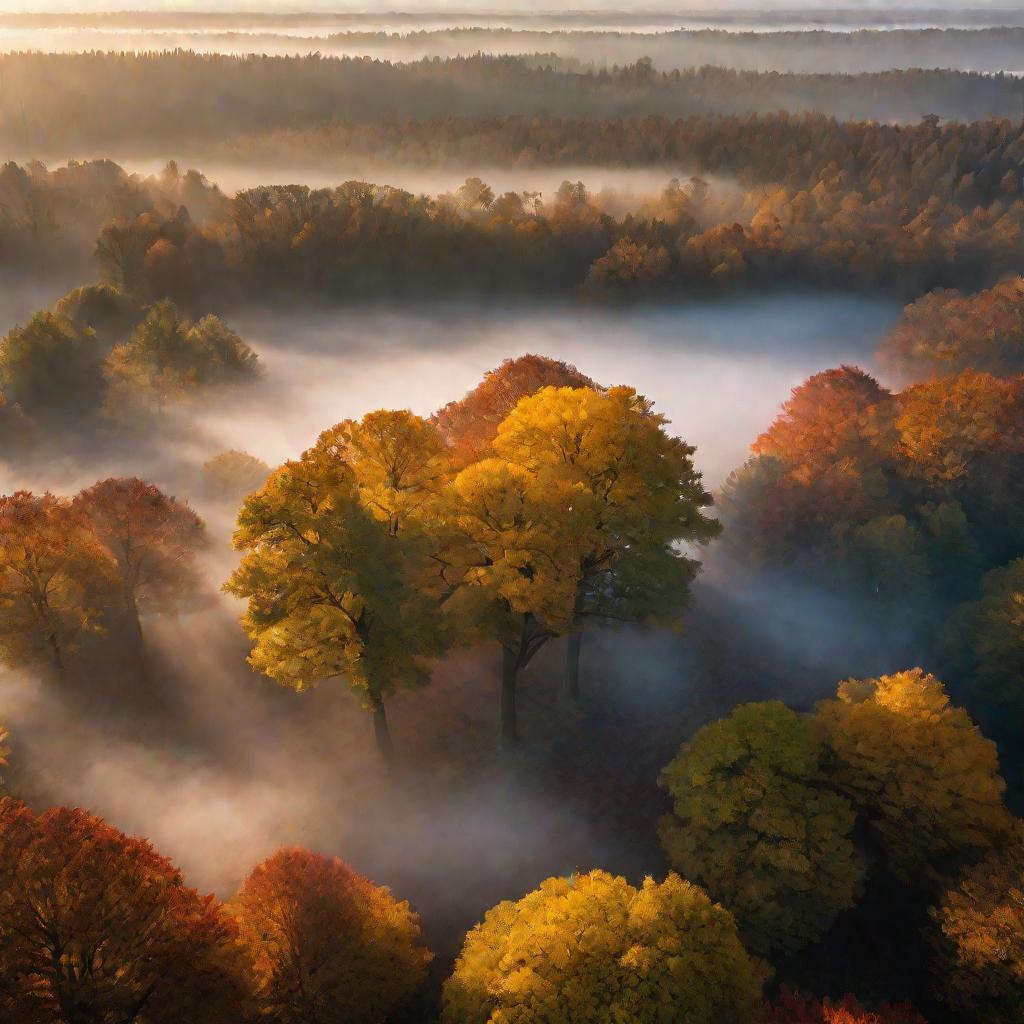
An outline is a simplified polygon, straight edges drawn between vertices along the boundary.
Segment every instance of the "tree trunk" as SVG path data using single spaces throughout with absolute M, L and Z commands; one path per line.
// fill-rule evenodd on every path
M 580 656 L 583 634 L 583 629 L 582 625 L 568 635 L 565 687 L 566 695 L 574 701 L 580 699 Z
M 62 684 L 66 681 L 66 667 L 59 637 L 56 630 L 52 630 L 49 635 L 49 639 L 51 648 L 51 658 L 53 666 L 58 682 Z
M 375 741 L 379 753 L 390 771 L 393 763 L 393 747 L 383 698 L 378 695 L 373 698 L 373 718 Z
M 501 734 L 503 744 L 507 747 L 514 747 L 518 742 L 518 734 L 516 693 L 519 671 L 519 651 L 503 645 L 502 668 Z

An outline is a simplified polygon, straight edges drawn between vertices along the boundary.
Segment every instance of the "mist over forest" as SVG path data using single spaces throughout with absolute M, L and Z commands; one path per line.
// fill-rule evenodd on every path
M 0 11 L 0 1024 L 1024 1024 L 1024 24 L 1020 9 L 907 6 L 754 10 L 728 6 L 712 11 Z

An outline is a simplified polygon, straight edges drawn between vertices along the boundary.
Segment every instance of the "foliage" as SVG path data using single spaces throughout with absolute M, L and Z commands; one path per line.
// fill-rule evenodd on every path
M 82 633 L 99 631 L 102 611 L 113 582 L 114 567 L 111 555 L 96 536 L 88 519 L 68 501 L 46 493 L 39 496 L 22 490 L 0 498 L 0 658 L 10 667 L 47 659 L 61 675 Z
M 236 385 L 252 380 L 257 372 L 257 357 L 247 345 L 217 317 L 210 315 L 193 324 L 183 318 L 173 303 L 163 300 L 153 306 L 125 343 L 116 347 L 107 358 L 105 371 L 113 392 L 114 404 L 153 406 L 161 410 L 169 404 L 195 398 L 203 389 Z
M 379 709 L 382 698 L 400 688 L 421 686 L 429 680 L 429 659 L 441 650 L 442 640 L 436 604 L 425 585 L 432 564 L 416 530 L 403 531 L 400 537 L 391 536 L 389 525 L 364 504 L 356 472 L 345 458 L 345 445 L 352 436 L 352 425 L 344 424 L 323 433 L 315 446 L 274 472 L 261 490 L 245 499 L 233 543 L 246 554 L 225 589 L 249 602 L 242 624 L 254 643 L 249 663 L 274 679 L 299 689 L 335 676 L 344 676 L 368 708 Z
M 728 480 L 720 500 L 727 547 L 742 564 L 797 574 L 800 578 L 859 598 L 889 620 L 919 611 L 926 599 L 946 609 L 973 593 L 981 573 L 1014 557 L 1024 546 L 1019 510 L 1024 508 L 1024 377 L 1004 380 L 973 371 L 911 387 L 893 395 L 860 370 L 846 367 L 817 374 L 795 390 L 777 420 L 754 444 L 754 457 Z
M 184 885 L 180 873 L 145 841 L 127 837 L 81 809 L 55 808 L 35 817 L 25 806 L 9 799 L 0 801 L 0 1014 L 5 1020 L 60 1024 L 70 1021 L 136 1021 L 140 1024 L 217 1024 L 250 1020 L 250 973 L 233 924 L 211 896 L 204 898 Z
M 991 707 L 1024 710 L 1024 557 L 991 571 L 982 578 L 978 596 L 959 610 L 954 621 L 950 646 L 954 660 L 959 662 L 962 676 L 970 681 L 971 697 Z
M 10 403 L 16 403 L 34 416 L 50 418 L 94 412 L 102 401 L 103 389 L 102 362 L 104 353 L 94 333 L 52 313 L 43 311 L 34 315 L 24 327 L 14 327 L 0 342 L 0 391 Z
M 885 365 L 910 380 L 955 373 L 972 368 L 1007 378 L 1024 373 L 1024 277 L 1011 277 L 986 290 L 966 296 L 952 290 L 936 291 L 922 297 L 906 308 L 901 319 L 882 344 L 880 355 Z
M 838 1002 L 828 999 L 819 1000 L 802 993 L 783 989 L 778 999 L 766 1009 L 762 1024 L 926 1024 L 924 1019 L 910 1004 L 884 1005 L 874 1010 L 866 1010 L 854 996 L 848 995 Z
M 562 517 L 570 531 L 562 547 L 574 557 L 576 582 L 573 617 L 593 616 L 619 620 L 672 622 L 681 607 L 699 565 L 678 550 L 679 542 L 703 542 L 717 535 L 718 525 L 701 511 L 711 502 L 691 459 L 696 449 L 666 432 L 667 419 L 653 411 L 653 404 L 626 386 L 607 389 L 546 387 L 520 402 L 499 427 L 493 447 L 497 456 L 539 478 L 555 481 L 575 495 Z
M 967 870 L 958 884 L 949 890 L 933 913 L 941 933 L 935 939 L 937 955 L 935 979 L 938 996 L 963 1018 L 991 1024 L 1004 1024 L 1015 1019 L 1024 1003 L 1024 845 L 1019 831 L 1016 840 L 1004 849 L 989 852 L 985 859 Z
M 218 454 L 204 463 L 201 472 L 201 488 L 204 495 L 212 500 L 235 503 L 259 489 L 270 475 L 271 467 L 259 459 L 245 452 L 231 450 Z
M 239 923 L 242 939 L 253 956 L 262 1011 L 278 1024 L 382 1024 L 423 982 L 431 955 L 423 945 L 419 922 L 406 903 L 395 900 L 388 889 L 373 884 L 340 861 L 298 849 L 283 849 L 251 872 L 230 905 Z
M 453 450 L 455 459 L 461 463 L 482 455 L 496 436 L 498 426 L 512 411 L 521 399 L 534 394 L 545 387 L 597 388 L 596 383 L 569 364 L 544 356 L 529 354 L 513 359 L 507 359 L 497 368 L 486 373 L 482 381 L 461 400 L 449 403 L 436 413 L 433 419 L 445 442 Z
M 673 798 L 673 810 L 661 823 L 662 842 L 673 868 L 706 888 L 711 896 L 733 911 L 747 944 L 764 956 L 772 951 L 793 952 L 820 938 L 840 912 L 854 905 L 862 872 L 851 839 L 855 816 L 849 802 L 829 789 L 820 765 L 821 745 L 809 721 L 777 702 L 741 705 L 729 717 L 702 727 L 663 771 L 661 782 Z
M 196 557 L 206 540 L 203 521 L 185 504 L 165 494 L 155 486 L 137 478 L 108 478 L 80 492 L 73 503 L 91 522 L 96 535 L 113 556 L 124 607 L 138 625 L 140 612 L 168 613 L 192 606 L 202 588 L 202 573 Z
M 873 679 L 849 680 L 839 685 L 837 699 L 819 703 L 816 718 L 825 742 L 825 764 L 828 777 L 867 821 L 890 870 L 907 885 L 937 885 L 1006 837 L 1013 822 L 1003 802 L 1004 783 L 999 775 L 995 745 L 983 737 L 964 710 L 952 706 L 940 681 L 916 669 Z
M 78 331 L 91 330 L 106 354 L 115 345 L 124 340 L 142 317 L 142 309 L 128 296 L 110 285 L 101 284 L 77 287 L 60 299 L 53 307 L 55 317 L 66 320 Z
M 672 874 L 660 885 L 648 878 L 640 889 L 602 871 L 549 880 L 517 902 L 504 902 L 490 910 L 468 936 L 445 990 L 445 1024 L 523 1024 L 528 1021 L 588 1020 L 598 1024 L 647 1024 L 671 1019 L 703 1024 L 735 1024 L 755 1020 L 762 979 L 760 970 L 743 949 L 730 914 L 689 883 Z

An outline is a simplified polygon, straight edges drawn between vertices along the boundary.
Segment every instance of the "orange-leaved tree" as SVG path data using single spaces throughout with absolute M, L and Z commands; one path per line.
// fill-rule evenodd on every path
M 460 465 L 481 456 L 496 436 L 498 426 L 520 401 L 545 387 L 597 388 L 596 383 L 570 364 L 544 356 L 529 354 L 512 359 L 507 359 L 497 368 L 486 373 L 483 380 L 460 400 L 449 403 L 435 413 L 433 420 L 445 442 L 452 450 L 455 461 Z
M 388 891 L 358 874 L 340 860 L 295 848 L 283 849 L 252 871 L 230 904 L 239 923 L 242 937 L 252 956 L 258 980 L 258 993 L 263 1012 L 280 1024 L 383 1024 L 423 983 L 432 954 L 424 947 L 418 917 Z
M 142 638 L 141 614 L 146 613 L 170 613 L 193 606 L 202 588 L 202 577 L 197 557 L 206 540 L 203 522 L 188 505 L 167 495 L 154 485 L 135 477 L 105 479 L 80 492 L 73 503 L 91 522 L 96 535 L 112 554 L 116 567 L 118 588 L 123 609 L 133 624 L 140 642 Z
M 52 1024 L 123 1021 L 138 1024 L 219 1024 L 252 1020 L 252 972 L 234 922 L 213 897 L 203 897 L 185 885 L 179 872 L 146 841 L 128 837 L 85 811 L 60 807 L 36 816 L 21 803 L 0 799 L 0 1020 Z
M 48 493 L 38 495 L 23 490 L 0 498 L 0 662 L 15 667 L 41 660 L 49 663 L 59 678 L 64 678 L 70 657 L 83 633 L 99 631 L 102 613 L 112 591 L 115 568 L 112 557 L 96 535 L 88 518 L 68 501 Z

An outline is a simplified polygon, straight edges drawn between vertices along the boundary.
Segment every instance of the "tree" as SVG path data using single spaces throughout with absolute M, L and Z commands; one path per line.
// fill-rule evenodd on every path
M 461 581 L 446 608 L 460 634 L 469 638 L 498 641 L 502 648 L 501 731 L 504 744 L 511 746 L 518 742 L 517 691 L 520 674 L 549 639 L 567 633 L 572 625 L 578 581 L 579 552 L 575 548 L 581 534 L 577 529 L 586 513 L 584 495 L 562 476 L 545 468 L 535 473 L 499 458 L 487 458 L 471 464 L 460 472 L 447 488 L 445 512 L 451 535 L 444 556 L 447 567 L 458 567 L 450 576 Z
M 275 472 L 260 491 L 246 498 L 233 543 L 247 553 L 224 589 L 249 601 L 242 625 L 254 643 L 249 664 L 277 680 L 301 690 L 317 682 L 339 676 L 346 678 L 373 716 L 378 748 L 387 760 L 392 756 L 384 699 L 398 689 L 419 687 L 429 682 L 429 664 L 444 646 L 436 593 L 431 586 L 435 564 L 422 534 L 400 511 L 409 505 L 388 503 L 388 509 L 366 507 L 391 493 L 404 502 L 408 496 L 406 476 L 391 490 L 378 479 L 379 466 L 354 459 L 360 474 L 346 458 L 360 433 L 348 422 L 323 433 L 316 446 Z M 398 521 L 406 523 L 400 534 L 392 531 Z
M 849 680 L 839 685 L 837 699 L 820 703 L 815 717 L 825 741 L 825 768 L 830 779 L 865 819 L 889 869 L 906 884 L 934 886 L 964 865 L 987 851 L 1008 834 L 1012 820 L 1003 802 L 1004 783 L 999 774 L 995 745 L 983 737 L 964 710 L 951 706 L 942 684 L 934 677 L 916 669 L 872 679 Z
M 113 556 L 123 610 L 133 624 L 141 645 L 143 637 L 141 615 L 145 613 L 171 613 L 188 607 L 194 603 L 203 586 L 202 573 L 196 557 L 206 541 L 204 524 L 188 505 L 168 496 L 155 486 L 137 478 L 110 478 L 80 492 L 74 502 L 92 524 L 96 535 Z
M 498 426 L 522 399 L 547 386 L 580 388 L 585 387 L 597 388 L 596 384 L 572 365 L 543 356 L 529 354 L 513 359 L 507 359 L 496 369 L 487 372 L 480 384 L 459 401 L 450 403 L 435 413 L 433 420 L 446 444 L 452 449 L 455 462 L 461 466 L 482 455 L 496 435 Z
M 7 730 L 0 724 L 0 768 L 8 766 L 10 752 L 9 748 L 6 744 L 9 737 Z M 3 778 L 0 775 L 0 793 L 2 793 Z
M 161 411 L 169 404 L 196 397 L 196 392 L 208 388 L 235 386 L 253 380 L 258 372 L 258 357 L 220 318 L 210 315 L 194 324 L 183 318 L 172 302 L 163 300 L 153 306 L 125 343 L 115 347 L 106 360 L 105 373 L 113 391 L 115 404 L 152 406 Z
M 201 490 L 206 497 L 212 500 L 235 504 L 261 487 L 271 473 L 271 467 L 261 460 L 245 452 L 231 450 L 218 454 L 204 463 L 201 472 Z
M 1024 721 L 1024 557 L 990 572 L 982 578 L 978 595 L 959 609 L 951 623 L 948 644 L 950 659 L 957 668 L 959 676 L 967 682 L 969 704 L 984 713 L 984 720 L 1009 727 L 1016 741 Z
M 733 911 L 748 946 L 763 956 L 773 952 L 792 953 L 821 938 L 839 913 L 854 905 L 860 885 L 861 869 L 851 838 L 855 817 L 848 800 L 830 790 L 820 767 L 821 743 L 807 720 L 778 702 L 740 705 L 729 717 L 702 727 L 661 774 L 661 782 L 673 799 L 673 811 L 662 819 L 660 837 L 674 869 L 706 888 L 711 897 Z
M 711 501 L 692 462 L 693 447 L 665 432 L 666 419 L 653 411 L 652 403 L 625 386 L 597 392 L 594 388 L 545 387 L 520 401 L 499 426 L 492 446 L 496 455 L 536 476 L 541 474 L 558 479 L 560 486 L 578 495 L 563 513 L 573 520 L 576 587 L 567 673 L 569 695 L 578 696 L 580 638 L 586 620 L 672 624 L 677 621 L 700 565 L 680 551 L 680 543 L 705 542 L 719 533 L 718 523 L 702 514 Z
M 498 903 L 470 933 L 444 990 L 444 1024 L 524 1024 L 528 1021 L 587 1021 L 596 1024 L 652 1024 L 669 1019 L 704 1024 L 746 1024 L 757 1017 L 762 980 L 761 972 L 742 947 L 731 915 L 696 887 L 672 874 L 660 885 L 648 878 L 639 889 L 602 871 L 549 879 L 519 901 Z
M 124 1021 L 139 1024 L 219 1024 L 252 1019 L 249 966 L 232 921 L 214 900 L 186 887 L 179 872 L 144 840 L 128 837 L 81 809 L 55 808 L 36 817 L 21 803 L 0 799 L 0 1015 L 4 1020 L 59 1024 Z
M 377 886 L 340 861 L 300 849 L 283 849 L 252 871 L 230 904 L 239 922 L 241 936 L 254 960 L 262 1011 L 279 1024 L 383 1024 L 422 983 L 432 956 L 424 946 L 419 921 L 406 902 L 398 902 L 387 888 Z
M 837 1002 L 826 998 L 822 1000 L 783 988 L 778 999 L 766 1010 L 761 1024 L 926 1024 L 924 1018 L 908 1003 L 893 1005 L 885 1004 L 873 1011 L 865 1009 L 854 996 L 848 995 Z
M 97 538 L 88 519 L 67 501 L 47 493 L 38 496 L 21 490 L 9 496 L 0 496 L 0 659 L 9 666 L 20 666 L 41 659 L 49 661 L 59 678 L 64 678 L 69 658 L 82 634 L 99 630 L 104 607 L 111 589 L 114 567 L 111 555 Z
M 105 355 L 115 345 L 126 338 L 142 316 L 142 310 L 131 298 L 112 286 L 101 284 L 83 286 L 73 289 L 54 305 L 53 312 L 57 317 L 68 321 L 79 331 L 92 330 Z
M 966 369 L 974 369 L 1005 377 L 1024 373 L 1024 277 L 1009 277 L 989 289 L 966 296 L 948 288 L 926 294 L 905 308 L 902 317 L 882 343 L 879 354 L 884 365 L 905 379 L 914 380 L 954 374 Z
M 14 327 L 0 342 L 0 391 L 9 403 L 20 405 L 29 416 L 56 419 L 92 413 L 98 409 L 103 400 L 104 382 L 102 368 L 104 353 L 94 333 L 77 327 L 69 321 L 45 310 L 33 316 L 24 327 Z
M 969 868 L 957 884 L 945 894 L 939 906 L 932 911 L 938 930 L 933 939 L 937 954 L 935 984 L 938 997 L 963 1018 L 990 1024 L 1005 1024 L 1018 1019 L 1024 1000 L 1024 838 L 1018 831 L 1017 839 L 1003 849 L 991 852 L 979 863 Z

